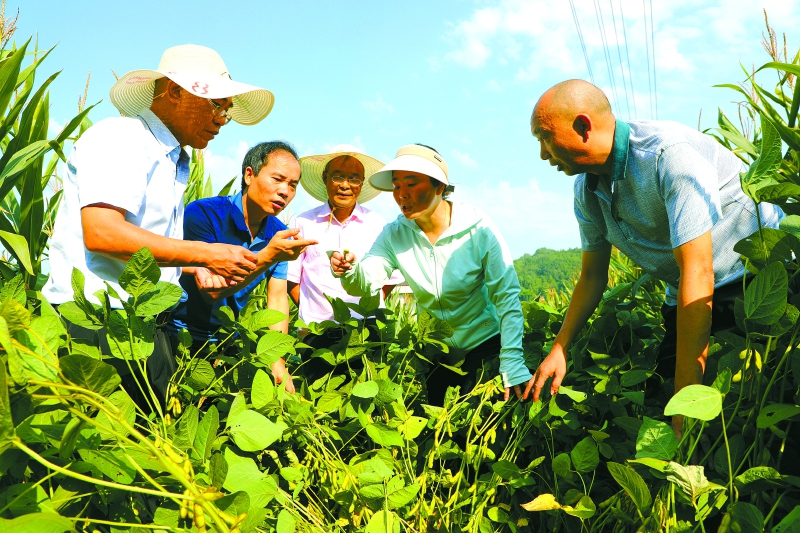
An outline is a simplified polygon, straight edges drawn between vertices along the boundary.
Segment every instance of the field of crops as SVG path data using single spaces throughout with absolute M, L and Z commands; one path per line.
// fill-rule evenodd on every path
M 98 343 L 70 339 L 58 314 L 39 294 L 50 228 L 60 197 L 56 173 L 65 145 L 91 126 L 85 108 L 53 139 L 48 138 L 49 78 L 37 85 L 48 53 L 28 54 L 30 43 L 0 53 L 0 238 L 7 253 L 0 269 L 0 523 L 12 532 L 114 531 L 323 532 L 666 531 L 800 532 L 800 469 L 797 422 L 800 415 L 800 295 L 792 291 L 800 269 L 800 129 L 798 125 L 800 59 L 774 56 L 758 79 L 774 78 L 776 86 L 729 86 L 745 97 L 744 118 L 751 126 L 749 136 L 720 113 L 716 138 L 753 165 L 741 182 L 752 201 L 777 203 L 789 214 L 779 229 L 762 229 L 735 247 L 753 276 L 735 310 L 740 331 L 717 336 L 711 347 L 704 385 L 689 386 L 670 400 L 670 389 L 647 386 L 663 331 L 659 319 L 664 287 L 617 254 L 613 257 L 609 288 L 580 341 L 570 349 L 570 370 L 558 395 L 536 402 L 503 401 L 496 368 L 485 368 L 487 380 L 467 394 L 451 389 L 442 408 L 426 405 L 425 375 L 442 358 L 449 325 L 397 302 L 378 310 L 376 298 L 365 298 L 357 305 L 333 302 L 344 336 L 340 345 L 312 353 L 336 368 L 317 381 L 307 380 L 297 338 L 267 329 L 283 318 L 255 296 L 237 320 L 229 310 L 222 313 L 222 336 L 236 346 L 235 355 L 190 353 L 191 338 L 184 338 L 165 411 L 154 401 L 152 414 L 141 410 L 122 389 L 118 369 L 141 370 L 152 350 L 156 315 L 176 304 L 181 290 L 161 281 L 153 256 L 145 248 L 130 259 L 119 283 L 131 296 L 120 310 L 111 308 L 108 293 L 97 294 L 102 306 L 87 300 L 80 272 L 73 273 L 74 302 L 59 306 L 60 315 L 89 330 L 105 329 L 113 357 L 103 358 Z M 526 304 L 525 354 L 532 369 L 544 358 L 564 316 L 569 294 L 565 291 Z M 290 394 L 271 380 L 269 365 L 284 355 L 298 384 L 298 394 Z M 210 194 L 199 157 L 195 157 L 188 199 Z M 676 413 L 688 417 L 680 442 L 668 422 Z M 378 321 L 374 330 L 351 318 L 349 307 Z M 153 397 L 149 382 L 142 378 L 135 384 L 146 397 Z M 311 324 L 312 333 L 338 325 Z

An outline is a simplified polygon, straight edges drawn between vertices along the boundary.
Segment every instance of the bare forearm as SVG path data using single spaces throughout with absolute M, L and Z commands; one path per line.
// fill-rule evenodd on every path
M 707 289 L 699 291 L 706 294 L 697 294 L 685 289 L 679 291 L 677 317 L 676 323 L 677 333 L 675 380 L 675 393 L 688 385 L 702 383 L 707 357 L 711 323 L 711 302 L 712 298 Z
M 607 275 L 600 277 L 581 277 L 576 285 L 562 326 L 553 344 L 560 345 L 565 352 L 577 335 L 583 328 L 599 303 L 607 285 Z

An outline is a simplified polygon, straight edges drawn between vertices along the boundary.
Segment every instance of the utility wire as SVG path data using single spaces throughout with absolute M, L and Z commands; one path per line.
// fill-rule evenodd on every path
M 623 29 L 623 33 L 625 44 L 626 55 L 628 66 L 629 81 L 631 89 L 632 99 L 634 110 L 634 118 L 638 118 L 638 112 L 636 108 L 636 100 L 634 88 L 633 83 L 633 79 L 630 60 L 628 42 L 625 25 L 625 22 L 622 5 L 622 0 L 619 0 L 619 5 L 622 25 Z
M 658 119 L 658 103 L 657 92 L 656 69 L 657 65 L 655 56 L 654 37 L 653 9 L 652 0 L 650 0 L 650 27 L 651 47 L 653 55 L 653 83 L 654 91 L 655 109 L 656 119 Z
M 628 96 L 628 88 L 625 78 L 625 70 L 621 56 L 621 49 L 619 41 L 613 4 L 613 0 L 608 0 L 611 8 L 613 29 L 614 29 L 614 34 L 617 46 L 618 58 L 620 66 L 620 74 L 622 81 L 625 97 L 629 120 L 631 118 L 630 103 Z
M 646 0 L 642 0 L 643 6 L 643 16 L 645 28 L 645 39 L 647 59 L 648 84 L 649 96 L 650 112 L 651 120 L 655 115 L 654 113 L 652 84 L 650 62 L 650 50 L 649 43 L 650 41 L 648 33 Z
M 590 78 L 593 85 L 596 85 L 594 79 L 592 70 L 587 51 L 575 8 L 573 0 L 569 0 L 570 4 L 580 43 L 585 59 Z
M 594 4 L 598 25 L 600 32 L 608 71 L 609 79 L 614 97 L 615 104 L 619 103 L 619 99 L 617 93 L 616 85 L 611 64 L 610 54 L 607 45 L 601 11 L 599 4 L 599 0 L 594 0 Z

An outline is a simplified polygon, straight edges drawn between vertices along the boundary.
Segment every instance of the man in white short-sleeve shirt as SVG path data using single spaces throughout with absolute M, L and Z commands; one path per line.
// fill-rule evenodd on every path
M 93 292 L 106 289 L 106 282 L 125 299 L 126 295 L 117 280 L 130 256 L 143 247 L 148 247 L 163 270 L 160 279 L 177 284 L 181 266 L 202 266 L 225 278 L 240 281 L 256 268 L 256 255 L 246 248 L 233 245 L 182 241 L 183 217 L 183 194 L 189 174 L 189 157 L 183 146 L 202 149 L 218 134 L 221 127 L 232 120 L 245 124 L 256 124 L 271 111 L 273 96 L 268 90 L 232 81 L 220 56 L 208 47 L 184 45 L 167 49 L 157 70 L 137 70 L 124 75 L 111 89 L 110 99 L 123 116 L 104 120 L 89 128 L 76 143 L 69 158 L 64 182 L 63 203 L 56 217 L 50 248 L 50 277 L 42 292 L 51 304 L 58 305 L 73 299 L 71 280 L 73 267 L 83 272 L 87 297 L 96 302 Z M 155 348 L 146 365 L 152 384 L 161 403 L 175 364 L 169 344 L 160 328 L 156 330 Z M 137 394 L 138 385 L 125 388 L 142 407 L 151 407 L 151 400 Z M 68 323 L 72 337 L 94 337 L 94 333 Z M 104 353 L 109 353 L 104 331 L 97 333 Z M 121 307 L 119 302 L 112 299 L 112 306 Z

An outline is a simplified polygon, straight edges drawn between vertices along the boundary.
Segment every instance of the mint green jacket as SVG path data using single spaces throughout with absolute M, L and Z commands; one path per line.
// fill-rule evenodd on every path
M 522 345 L 524 322 L 520 301 L 520 286 L 510 252 L 504 240 L 489 218 L 471 206 L 454 202 L 450 226 L 433 245 L 416 223 L 401 215 L 385 227 L 366 256 L 357 260 L 353 268 L 341 278 L 344 289 L 352 295 L 363 296 L 376 293 L 396 270 L 400 271 L 414 293 L 419 308 L 447 322 L 456 332 L 445 341 L 451 348 L 448 358 L 451 363 L 463 359 L 465 353 L 497 334 L 501 334 L 500 370 L 505 386 L 509 387 L 528 381 L 532 376 L 524 363 Z

